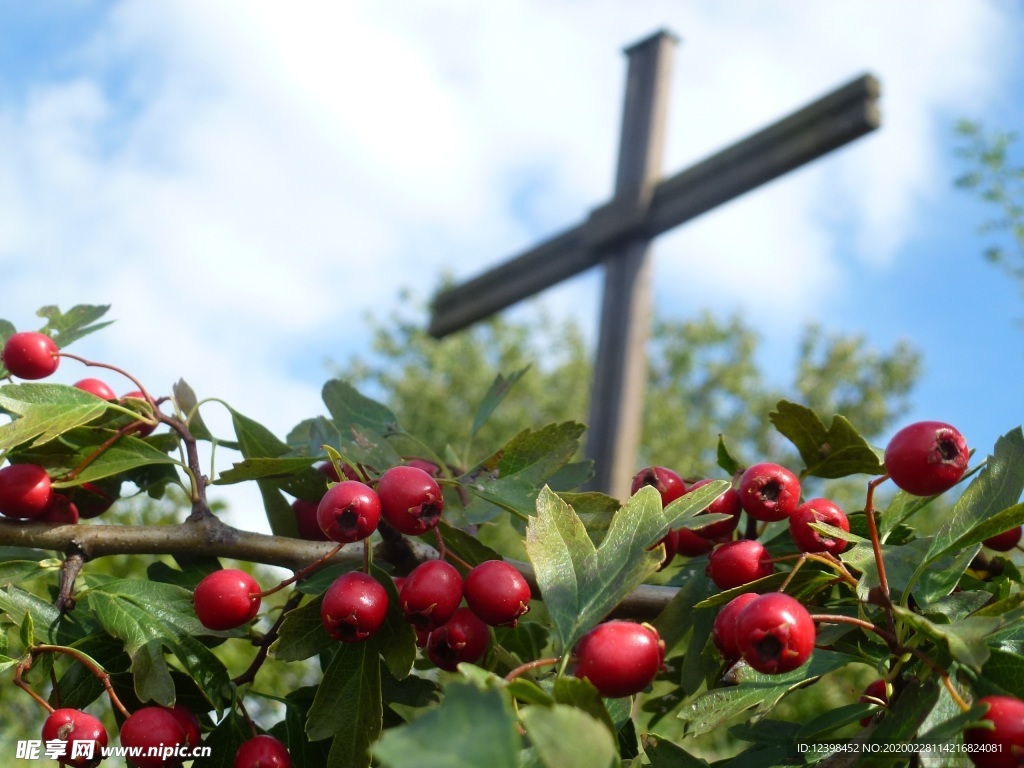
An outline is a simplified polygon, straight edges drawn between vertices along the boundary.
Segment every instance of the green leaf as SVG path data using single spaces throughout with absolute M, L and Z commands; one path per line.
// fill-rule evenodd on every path
M 983 617 L 974 616 L 947 624 L 937 624 L 909 610 L 897 605 L 893 609 L 896 617 L 947 648 L 956 661 L 979 672 L 988 659 L 990 652 L 987 642 L 988 637 L 1004 624 L 1002 617 Z
M 506 378 L 503 374 L 499 373 L 478 406 L 471 429 L 471 436 L 475 437 L 497 407 L 515 384 L 528 371 L 530 366 L 525 367 L 512 373 Z
M 109 305 L 76 305 L 65 313 L 61 313 L 57 306 L 47 306 L 40 309 L 37 313 L 39 317 L 48 318 L 43 330 L 51 336 L 60 348 L 64 348 L 74 341 L 111 324 L 112 320 L 100 323 L 96 322 L 110 309 Z
M 299 473 L 310 468 L 311 462 L 308 457 L 277 457 L 273 458 L 253 458 L 234 463 L 232 468 L 221 473 L 214 483 L 218 485 L 226 485 L 260 479 L 287 480 Z
M 78 623 L 71 621 L 50 602 L 28 592 L 12 584 L 8 584 L 5 591 L 0 591 L 0 608 L 14 624 L 21 627 L 26 616 L 30 616 L 33 624 L 33 635 L 36 641 L 64 645 L 70 644 L 86 635 L 82 616 L 78 616 Z
M 345 380 L 334 379 L 325 383 L 322 392 L 322 398 L 337 426 L 342 430 L 350 426 L 367 427 L 377 433 L 384 435 L 399 431 L 398 419 L 388 407 L 363 395 Z
M 938 701 L 939 686 L 933 677 L 922 683 L 912 679 L 906 685 L 892 703 L 889 712 L 871 733 L 867 743 L 882 745 L 905 743 L 915 741 L 914 737 Z M 879 753 L 875 756 L 867 758 L 862 764 L 892 767 L 892 755 Z
M 1008 694 L 1024 700 L 1024 659 L 1018 654 L 996 648 L 991 650 L 989 658 L 984 665 L 982 669 L 981 677 L 993 683 Z
M 442 519 L 437 527 L 440 532 L 446 548 L 456 556 L 471 566 L 475 566 L 485 561 L 502 559 L 501 555 L 491 548 L 481 542 L 478 538 L 463 530 L 450 525 Z M 433 531 L 424 536 L 424 540 L 430 541 Z
M 810 660 L 800 668 L 781 675 L 768 675 L 760 673 L 745 665 L 736 667 L 735 682 L 738 684 L 712 690 L 692 701 L 691 705 L 680 709 L 678 717 L 687 723 L 687 735 L 692 736 L 708 733 L 727 724 L 734 718 L 742 714 L 755 723 L 772 710 L 783 696 L 823 675 L 841 668 L 851 663 L 861 663 L 862 659 L 844 654 L 822 650 L 815 650 Z
M 546 607 L 558 631 L 564 649 L 571 648 L 587 630 L 608 614 L 619 602 L 659 567 L 662 553 L 654 547 L 672 527 L 703 510 L 729 486 L 725 481 L 715 481 L 681 497 L 663 509 L 657 490 L 647 486 L 634 494 L 618 512 L 600 546 L 596 549 L 581 520 L 566 502 L 546 487 L 539 494 L 536 505 L 536 516 L 530 518 L 527 528 L 526 545 Z
M 59 489 L 79 486 L 85 483 L 124 474 L 140 467 L 162 465 L 171 466 L 179 464 L 175 459 L 145 441 L 133 436 L 122 436 L 95 460 L 87 466 L 71 480 L 53 482 L 53 487 Z M 96 437 L 113 436 L 114 432 L 107 430 L 95 430 Z
M 724 436 L 720 434 L 717 449 L 717 464 L 722 469 L 731 477 L 735 475 L 742 467 L 742 463 L 732 455 L 726 444 Z
M 0 387 L 0 407 L 20 417 L 0 427 L 0 451 L 10 449 L 34 439 L 33 445 L 41 445 L 76 427 L 89 423 L 104 413 L 110 405 L 89 393 L 71 386 L 56 384 L 24 383 Z
M 680 586 L 676 594 L 669 602 L 658 616 L 651 623 L 657 630 L 664 644 L 668 656 L 686 636 L 693 625 L 698 603 L 706 599 L 712 591 L 711 582 L 702 566 L 688 564 Z
M 173 394 L 178 406 L 188 419 L 189 432 L 197 439 L 201 440 L 214 441 L 214 436 L 205 423 L 198 408 L 198 400 L 194 391 L 182 378 L 173 387 Z M 237 449 L 237 443 L 217 440 L 218 444 L 231 448 Z
M 315 656 L 328 648 L 332 648 L 337 644 L 324 628 L 321 616 L 322 594 L 290 611 L 279 628 L 278 637 L 270 647 L 270 653 L 273 658 L 283 661 L 300 661 Z
M 272 432 L 261 424 L 241 414 L 233 409 L 229 409 L 231 414 L 233 425 L 239 444 L 239 449 L 245 459 L 272 457 L 279 457 L 289 451 L 289 446 L 276 437 Z
M 603 723 L 609 735 L 615 732 L 616 726 L 599 692 L 589 681 L 571 676 L 561 676 L 556 678 L 552 690 L 553 697 L 556 703 L 570 706 L 588 714 L 591 718 Z
M 777 404 L 777 410 L 770 413 L 769 418 L 778 431 L 786 437 L 796 446 L 806 466 L 802 474 L 830 479 L 844 477 L 855 474 L 881 475 L 884 471 L 879 451 L 871 446 L 844 417 L 835 414 L 828 429 L 816 414 L 806 407 L 783 400 Z
M 359 643 L 339 643 L 318 687 L 305 727 L 307 737 L 315 741 L 344 733 L 363 744 L 363 751 L 379 735 L 382 725 L 382 711 L 379 648 L 373 637 Z M 356 731 L 367 731 L 362 736 Z M 370 755 L 366 755 L 366 766 Z
M 557 704 L 550 707 L 528 706 L 521 711 L 520 716 L 528 736 L 546 768 L 606 768 L 618 760 L 615 742 L 607 727 L 583 711 L 570 706 Z
M 516 732 L 516 722 L 511 706 L 504 692 L 494 687 L 481 688 L 472 683 L 454 682 L 445 687 L 442 705 L 430 709 L 408 725 L 389 729 L 373 748 L 373 756 L 388 768 L 519 768 L 520 740 Z
M 20 627 L 19 638 L 23 647 L 28 648 L 35 644 L 34 622 L 30 611 L 26 611 Z
M 1009 510 L 1016 505 L 1024 491 L 1024 431 L 1018 427 L 997 440 L 993 453 L 986 461 L 983 468 L 966 489 L 934 538 L 928 557 L 929 562 L 949 552 L 983 540 L 986 536 L 978 537 L 978 529 L 999 513 L 1003 513 L 1005 520 L 1024 520 L 1024 509 Z M 991 527 L 985 526 L 981 532 L 989 531 Z M 1013 527 L 1012 523 L 1001 530 Z M 996 530 L 991 535 L 1002 531 Z
M 813 718 L 808 722 L 802 725 L 796 736 L 795 741 L 805 743 L 824 741 L 828 735 L 845 726 L 858 721 L 870 713 L 874 709 L 871 705 L 862 703 L 854 703 L 827 710 Z
M 172 652 L 185 670 L 194 680 L 211 705 L 219 710 L 230 697 L 228 673 L 223 663 L 195 636 L 226 633 L 212 633 L 200 624 L 193 609 L 191 592 L 173 585 L 147 581 L 120 579 L 90 589 L 84 594 L 89 606 L 104 629 L 112 636 L 122 641 L 131 659 L 136 691 L 142 701 L 153 700 L 168 707 L 174 704 L 174 688 L 164 653 L 164 647 Z
M 708 768 L 708 763 L 704 760 L 695 757 L 678 745 L 667 739 L 659 737 L 654 734 L 647 734 L 644 738 L 644 750 L 648 757 L 653 768 Z
M 408 676 L 416 659 L 417 651 L 415 631 L 406 619 L 400 605 L 399 596 L 394 581 L 390 575 L 375 565 L 371 565 L 370 573 L 386 590 L 388 597 L 388 608 L 384 623 L 374 638 L 390 672 L 396 679 L 401 680 Z

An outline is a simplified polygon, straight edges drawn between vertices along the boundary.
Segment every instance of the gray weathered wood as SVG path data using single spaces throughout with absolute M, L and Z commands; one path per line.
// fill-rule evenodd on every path
M 619 241 L 619 246 L 604 258 L 605 276 L 599 333 L 590 398 L 586 452 L 598 469 L 590 487 L 623 498 L 627 495 L 640 436 L 647 366 L 647 343 L 651 321 L 652 295 L 649 238 L 639 235 Z M 629 59 L 616 180 L 610 220 L 622 219 L 641 223 L 646 218 L 661 172 L 671 64 L 677 39 L 666 32 L 660 32 L 626 50 Z
M 667 179 L 659 180 L 668 70 L 675 38 L 663 31 L 627 49 L 629 66 L 614 198 L 590 212 L 588 219 L 466 282 L 439 293 L 433 301 L 429 333 L 439 339 L 602 262 L 606 268 L 601 325 L 592 392 L 587 455 L 595 461 L 596 478 L 592 488 L 625 497 L 640 429 L 640 406 L 646 373 L 645 349 L 649 325 L 650 299 L 648 245 L 656 236 L 876 129 L 881 124 L 878 109 L 879 83 L 871 74 L 862 76 L 728 148 Z

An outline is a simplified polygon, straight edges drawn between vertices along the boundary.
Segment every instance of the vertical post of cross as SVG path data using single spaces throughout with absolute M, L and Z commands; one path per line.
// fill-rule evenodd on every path
M 587 456 L 595 462 L 595 476 L 589 488 L 626 499 L 640 437 L 647 372 L 647 345 L 651 321 L 652 293 L 648 237 L 638 234 L 624 237 L 603 259 L 605 273 L 598 346 L 591 390 Z M 622 221 L 643 221 L 661 174 L 670 69 L 677 38 L 663 30 L 627 49 L 628 67 L 614 198 L 610 204 L 596 210 L 588 222 L 588 229 L 598 232 L 609 226 L 628 232 Z

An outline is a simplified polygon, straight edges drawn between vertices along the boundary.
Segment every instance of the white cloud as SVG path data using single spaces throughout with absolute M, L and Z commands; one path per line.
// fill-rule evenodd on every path
M 953 116 L 987 109 L 1008 76 L 1015 38 L 1005 5 L 972 0 L 928 4 L 773 2 L 495 2 L 395 0 L 344 3 L 208 2 L 120 3 L 83 48 L 66 52 L 73 77 L 29 83 L 27 101 L 0 104 L 0 258 L 6 283 L 4 316 L 28 327 L 32 311 L 44 303 L 113 302 L 117 325 L 83 346 L 166 386 L 182 375 L 203 395 L 220 395 L 280 432 L 319 408 L 320 359 L 366 348 L 364 312 L 386 314 L 403 286 L 427 294 L 445 267 L 463 278 L 577 221 L 606 199 L 612 187 L 625 63 L 621 48 L 665 26 L 684 38 L 675 58 L 665 169 L 672 173 L 869 69 L 883 81 L 884 129 L 784 180 L 703 217 L 656 243 L 659 298 L 671 305 L 744 307 L 769 333 L 790 334 L 797 323 L 819 312 L 819 295 L 841 293 L 849 269 L 835 254 L 851 250 L 870 269 L 886 269 L 921 226 L 919 206 L 945 186 L 943 132 Z M 596 314 L 597 281 L 592 275 L 552 293 L 551 302 L 584 321 Z M 768 286 L 785 284 L 784 301 Z

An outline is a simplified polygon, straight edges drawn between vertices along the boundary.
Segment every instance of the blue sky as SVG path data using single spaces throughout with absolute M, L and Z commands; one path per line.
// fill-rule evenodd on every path
M 1024 302 L 1014 283 L 981 260 L 983 208 L 951 185 L 959 171 L 952 124 L 964 116 L 1009 129 L 1024 126 L 1024 12 L 1018 4 L 968 0 L 920 3 L 670 0 L 475 3 L 468 0 L 360 0 L 283 4 L 259 0 L 146 3 L 0 0 L 0 257 L 5 291 L 1 316 L 29 329 L 43 304 L 111 303 L 114 327 L 77 345 L 79 353 L 122 364 L 158 390 L 183 376 L 203 396 L 220 396 L 282 433 L 301 418 L 320 412 L 319 387 L 328 374 L 323 361 L 370 351 L 365 313 L 387 316 L 406 287 L 425 300 L 444 269 L 463 279 L 578 221 L 607 198 L 612 186 L 627 46 L 664 27 L 682 37 L 674 64 L 664 172 L 671 174 L 869 70 L 882 80 L 883 128 L 838 152 L 696 220 L 655 242 L 658 310 L 683 318 L 703 311 L 740 312 L 765 335 L 764 364 L 780 382 L 789 377 L 802 324 L 815 319 L 831 332 L 859 332 L 880 349 L 906 337 L 923 351 L 925 366 L 911 417 L 953 421 L 982 453 L 1004 432 L 1023 422 Z M 589 273 L 543 295 L 551 312 L 574 315 L 592 328 L 598 308 L 599 277 Z M 60 373 L 70 383 L 85 374 L 66 365 Z

